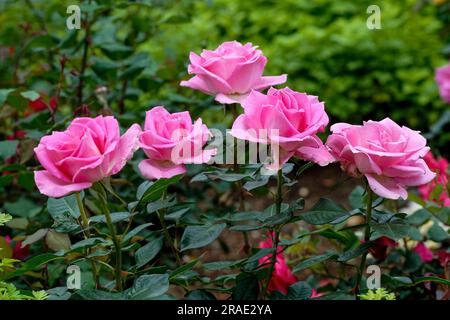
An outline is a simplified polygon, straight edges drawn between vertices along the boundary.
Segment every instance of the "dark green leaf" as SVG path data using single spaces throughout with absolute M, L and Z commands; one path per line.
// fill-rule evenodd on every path
M 367 252 L 370 247 L 372 246 L 372 242 L 368 242 L 362 244 L 355 248 L 348 250 L 338 256 L 338 261 L 343 262 L 353 259 L 360 256 L 366 252 Z
M 33 101 L 37 100 L 40 96 L 36 91 L 24 91 L 26 92 L 21 92 L 20 95 L 28 100 Z
M 436 242 L 442 242 L 450 238 L 448 232 L 446 231 L 435 221 L 433 225 L 429 230 L 428 233 L 428 237 L 432 240 Z
M 126 220 L 130 217 L 130 213 L 128 212 L 115 212 L 110 214 L 112 223 L 116 223 L 121 221 Z M 98 216 L 94 216 L 90 218 L 90 222 L 97 223 L 106 223 L 106 216 L 104 215 L 100 215 Z
M 0 107 L 4 104 L 7 99 L 8 95 L 16 89 L 0 89 Z
M 303 281 L 299 281 L 293 284 L 294 285 L 289 286 L 287 295 L 282 294 L 281 292 L 275 291 L 271 296 L 272 299 L 279 300 L 305 300 L 310 298 L 312 294 L 312 290 L 311 286 L 307 283 Z
M 236 280 L 236 284 L 233 290 L 232 296 L 233 300 L 257 300 L 259 292 L 259 287 L 258 278 L 254 274 L 248 273 L 242 273 L 237 276 Z
M 8 141 L 0 141 L 0 158 L 4 160 L 16 154 L 17 147 L 19 142 L 16 140 L 10 140 L 12 141 L 6 140 Z
M 127 299 L 134 300 L 146 300 L 158 297 L 166 293 L 169 288 L 169 274 L 152 274 L 150 275 L 143 275 L 136 279 L 134 284 L 126 293 Z
M 163 244 L 163 239 L 162 237 L 158 237 L 153 239 L 145 245 L 137 250 L 135 254 L 136 264 L 137 267 L 141 267 L 143 266 L 152 260 L 159 252 L 162 248 Z
M 185 230 L 182 237 L 181 242 L 181 251 L 185 251 L 185 250 L 203 247 L 209 244 L 215 240 L 225 228 L 227 224 L 214 224 L 216 225 L 193 226 L 188 226 Z
M 320 255 L 314 256 L 308 259 L 306 259 L 301 262 L 296 266 L 292 269 L 294 273 L 310 267 L 327 260 L 338 256 L 335 252 L 330 252 Z
M 343 208 L 339 205 L 329 199 L 321 198 L 318 203 L 315 204 L 313 208 L 308 211 L 303 213 L 300 215 L 301 219 L 311 224 L 315 225 L 319 225 L 331 223 L 337 219 L 341 220 L 341 219 L 346 217 L 350 217 L 350 214 Z

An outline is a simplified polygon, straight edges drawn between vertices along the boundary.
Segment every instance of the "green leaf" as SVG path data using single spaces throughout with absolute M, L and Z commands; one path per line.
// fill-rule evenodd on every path
M 20 95 L 28 100 L 33 101 L 37 100 L 40 96 L 39 93 L 38 93 L 35 91 L 30 90 L 30 91 L 21 92 Z
M 82 289 L 77 291 L 76 294 L 86 300 L 122 300 L 125 298 L 124 294 L 119 292 L 119 293 L 103 291 L 101 290 L 86 290 Z
M 432 214 L 426 209 L 421 209 L 414 212 L 414 213 L 408 216 L 407 216 L 406 220 L 410 223 L 414 225 L 419 226 L 423 224 L 432 217 Z
M 86 248 L 95 246 L 99 244 L 104 245 L 109 245 L 112 243 L 111 242 L 99 237 L 91 237 L 93 238 L 88 238 L 80 241 L 72 245 L 71 248 L 72 251 L 75 250 L 82 248 Z
M 236 284 L 234 288 L 233 287 L 232 298 L 234 300 L 255 300 L 258 298 L 259 290 L 259 285 L 257 276 L 253 274 L 249 273 L 242 273 L 237 276 L 236 280 Z
M 331 223 L 336 220 L 342 221 L 343 218 L 350 217 L 350 214 L 342 207 L 331 200 L 323 198 L 321 198 L 318 203 L 315 204 L 313 208 L 308 211 L 303 213 L 300 215 L 301 219 L 305 221 L 310 224 L 317 225 L 321 225 Z
M 254 190 L 255 189 L 266 185 L 269 181 L 269 176 L 261 176 L 259 180 L 251 181 L 247 181 L 242 187 L 248 191 Z
M 389 222 L 391 223 L 379 224 L 372 224 L 371 226 L 373 232 L 371 236 L 371 240 L 374 240 L 383 236 L 390 238 L 397 241 L 403 238 L 408 237 L 418 241 L 422 240 L 422 237 L 419 231 L 416 227 L 403 223 Z
M 174 270 L 170 275 L 170 279 L 174 279 L 186 272 L 189 271 L 194 268 L 196 264 L 200 261 L 200 258 L 198 258 Z
M 8 95 L 16 89 L 0 89 L 0 107 L 4 104 L 7 99 Z
M 61 198 L 49 198 L 47 202 L 47 208 L 52 217 L 54 218 L 58 216 L 65 215 L 69 214 L 72 217 L 76 219 L 80 217 L 80 213 L 77 202 L 75 193 L 74 194 Z
M 239 260 L 227 261 L 220 261 L 205 263 L 203 265 L 204 269 L 210 271 L 215 271 L 227 269 L 231 268 L 239 264 L 245 260 L 243 259 Z
M 39 267 L 52 261 L 60 259 L 64 259 L 64 257 L 60 254 L 45 253 L 37 256 L 34 256 L 27 260 L 24 265 L 24 269 L 29 270 L 33 270 Z
M 350 204 L 353 209 L 362 208 L 364 207 L 364 197 L 365 189 L 360 186 L 358 186 L 353 189 L 348 198 Z
M 145 203 L 158 200 L 167 189 L 169 185 L 176 183 L 181 179 L 182 175 L 178 175 L 168 179 L 160 179 L 155 182 L 144 185 L 143 190 L 138 190 L 138 199 L 140 203 Z
M 439 225 L 436 220 L 433 225 L 428 231 L 428 235 L 430 239 L 436 242 L 442 242 L 448 239 L 449 239 L 449 235 L 447 231 L 446 231 L 441 227 Z
M 304 260 L 292 269 L 294 273 L 310 267 L 327 260 L 338 256 L 335 252 L 330 252 L 320 255 L 314 256 L 308 259 Z
M 128 212 L 115 212 L 110 214 L 112 223 L 116 223 L 121 221 L 126 220 L 129 218 L 131 214 Z M 106 223 L 106 216 L 104 215 L 97 215 L 99 216 L 94 216 L 89 219 L 91 221 L 89 222 L 100 223 Z
M 264 213 L 266 212 L 254 211 L 250 211 L 248 212 L 241 212 L 231 213 L 229 219 L 228 217 L 228 221 L 232 221 L 232 222 L 236 221 L 240 221 L 255 220 L 262 222 L 270 216 Z
M 185 230 L 182 237 L 181 242 L 181 251 L 185 251 L 185 250 L 203 247 L 209 244 L 215 240 L 225 228 L 227 224 L 221 224 L 210 225 L 196 226 L 188 226 Z
M 288 287 L 288 290 L 287 295 L 282 294 L 281 292 L 275 291 L 271 296 L 272 299 L 277 300 L 306 300 L 310 298 L 312 294 L 312 290 L 311 286 L 307 283 L 303 281 L 299 281 L 295 283 Z
M 176 197 L 172 196 L 172 197 L 162 200 L 155 201 L 148 204 L 147 207 L 147 213 L 151 214 L 159 210 L 168 208 L 174 206 L 177 202 Z
M 239 232 L 245 232 L 257 230 L 262 229 L 265 227 L 261 225 L 236 225 L 231 227 L 230 226 L 229 230 Z
M 369 248 L 373 245 L 371 242 L 367 242 L 362 244 L 355 248 L 348 250 L 338 256 L 338 261 L 343 262 L 353 259 L 360 256 L 366 252 L 367 252 Z
M 188 300 L 216 300 L 215 296 L 211 293 L 205 290 L 199 289 L 192 291 L 185 297 Z
M 6 141 L 0 141 L 0 158 L 4 160 L 16 154 L 17 147 L 19 143 L 19 141 L 15 140 L 8 140 Z
M 445 224 L 448 225 L 450 225 L 450 207 L 447 206 L 442 208 L 436 213 L 436 217 Z
M 356 235 L 350 230 L 344 230 L 336 231 L 326 228 L 328 229 L 321 230 L 319 231 L 319 235 L 329 239 L 334 239 L 338 241 L 343 244 L 347 248 L 351 248 L 354 244 L 359 242 L 359 241 Z
M 146 228 L 154 224 L 152 223 L 147 223 L 138 226 L 127 233 L 125 237 L 123 238 L 123 242 L 125 243 L 132 239 L 133 237 L 137 235 Z
M 23 217 L 30 218 L 36 216 L 42 210 L 41 206 L 37 205 L 37 203 L 28 199 L 29 198 L 21 197 L 15 202 L 6 202 L 4 205 L 5 210 L 12 215 L 18 217 Z
M 181 219 L 190 209 L 191 208 L 184 208 L 165 214 L 164 217 L 165 220 L 177 221 Z
M 145 245 L 137 250 L 135 254 L 136 264 L 138 268 L 143 266 L 153 259 L 159 252 L 162 248 L 163 244 L 163 239 L 162 237 L 158 237 L 153 239 Z
M 435 282 L 448 286 L 450 286 L 450 281 L 436 276 L 424 276 L 426 277 L 421 277 L 415 278 L 415 280 L 413 284 L 411 285 L 416 285 L 425 282 L 430 282 L 428 281 Z
M 49 294 L 48 300 L 68 300 L 71 296 L 72 294 L 69 292 L 67 287 L 57 287 L 47 290 L 48 295 Z
M 146 300 L 158 297 L 162 295 L 168 291 L 169 287 L 169 274 L 152 274 L 150 275 L 143 275 L 136 279 L 132 287 L 128 289 L 126 293 L 127 299 L 134 300 Z

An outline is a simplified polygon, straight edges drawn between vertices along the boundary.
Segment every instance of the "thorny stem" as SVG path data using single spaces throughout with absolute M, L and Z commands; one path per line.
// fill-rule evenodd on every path
M 373 194 L 372 190 L 368 187 L 368 194 L 366 212 L 366 217 L 365 222 L 366 226 L 365 230 L 364 239 L 365 243 L 369 243 L 371 231 L 370 227 L 371 217 L 372 212 Z M 354 290 L 356 299 L 360 300 L 359 299 L 359 296 L 361 284 L 362 276 L 364 272 L 368 252 L 366 251 L 362 256 L 357 277 L 356 285 Z
M 279 226 L 276 226 L 273 231 L 274 235 L 272 243 L 272 253 L 269 268 L 269 273 L 264 285 L 262 292 L 263 298 L 266 298 L 267 292 L 275 267 L 278 247 L 280 234 L 280 230 Z M 282 192 L 283 180 L 282 169 L 280 168 L 277 174 L 277 187 L 276 200 L 275 198 L 276 204 L 276 215 L 279 215 L 281 211 L 282 197 Z

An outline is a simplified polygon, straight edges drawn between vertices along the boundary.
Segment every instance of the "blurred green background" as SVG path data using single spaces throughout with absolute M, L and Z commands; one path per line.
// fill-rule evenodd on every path
M 350 1 L 318 0 L 249 1 L 235 0 L 179 1 L 110 1 L 4 0 L 0 2 L 0 88 L 18 88 L 22 90 L 33 90 L 51 97 L 60 88 L 59 110 L 67 116 L 80 105 L 77 96 L 79 76 L 83 58 L 87 24 L 89 24 L 87 64 L 84 76 L 83 101 L 94 114 L 103 108 L 111 109 L 123 119 L 123 124 L 137 120 L 143 123 L 143 112 L 153 105 L 162 104 L 173 110 L 189 109 L 197 116 L 201 115 L 209 126 L 230 126 L 231 116 L 225 117 L 222 108 L 211 97 L 179 86 L 180 81 L 188 78 L 187 70 L 189 51 L 199 52 L 204 48 L 214 49 L 223 41 L 235 40 L 257 44 L 269 59 L 265 75 L 288 73 L 287 87 L 317 95 L 324 101 L 333 122 L 343 121 L 357 123 L 369 119 L 379 120 L 388 116 L 400 123 L 428 133 L 433 125 L 440 120 L 430 136 L 432 145 L 448 156 L 448 145 L 450 141 L 448 105 L 440 100 L 433 69 L 446 63 L 449 50 L 449 2 L 444 0 L 385 0 L 381 1 L 365 0 Z M 77 32 L 66 29 L 67 7 L 70 3 L 81 5 L 83 28 Z M 366 26 L 367 6 L 377 4 L 381 10 L 381 30 L 369 30 Z M 16 93 L 11 93 L 4 101 L 20 111 L 26 110 L 27 102 Z M 100 86 L 108 87 L 107 104 L 96 96 L 95 91 Z M 6 131 L 0 133 L 6 135 L 17 126 L 16 122 L 3 119 Z M 63 54 L 67 59 L 62 82 L 59 60 Z

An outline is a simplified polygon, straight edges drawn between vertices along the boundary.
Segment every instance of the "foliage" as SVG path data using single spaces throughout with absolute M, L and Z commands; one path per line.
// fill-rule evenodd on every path
M 389 293 L 386 289 L 382 288 L 381 288 L 374 290 L 370 290 L 365 294 L 360 295 L 361 299 L 364 300 L 396 300 L 395 294 L 391 293 Z

